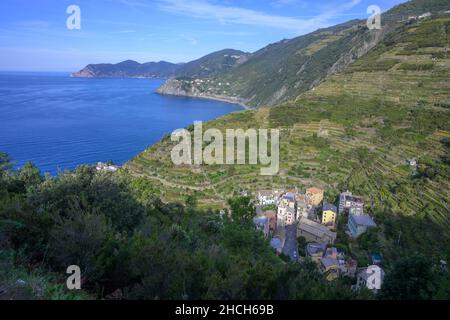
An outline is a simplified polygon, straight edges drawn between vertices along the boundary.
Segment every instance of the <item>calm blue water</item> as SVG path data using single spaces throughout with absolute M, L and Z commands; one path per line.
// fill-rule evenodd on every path
M 154 93 L 163 80 L 135 79 L 80 79 L 70 78 L 68 74 L 30 73 L 0 73 L 0 151 L 6 152 L 21 166 L 28 161 L 32 161 L 44 172 L 56 174 L 58 170 L 72 169 L 81 164 L 94 164 L 98 162 L 111 160 L 118 164 L 122 164 L 162 138 L 166 134 L 176 129 L 185 127 L 197 120 L 210 120 L 242 108 L 236 105 L 206 100 L 160 96 Z

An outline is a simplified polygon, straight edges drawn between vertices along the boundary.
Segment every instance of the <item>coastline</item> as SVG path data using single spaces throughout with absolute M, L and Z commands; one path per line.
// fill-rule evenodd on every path
M 170 78 L 155 76 L 84 76 L 76 75 L 75 73 L 71 73 L 69 76 L 70 78 L 81 79 L 148 79 L 153 80 L 151 79 L 162 80 L 166 81 Z
M 229 97 L 223 96 L 198 95 L 186 94 L 176 94 L 166 93 L 160 92 L 158 89 L 154 92 L 159 95 L 166 96 L 181 97 L 194 98 L 218 101 L 241 106 L 245 110 L 254 110 L 255 108 L 249 106 L 244 103 L 243 101 Z
M 249 106 L 241 99 L 225 96 L 203 95 L 190 94 L 185 92 L 181 93 L 179 92 L 175 93 L 171 93 L 161 88 L 168 83 L 167 82 L 170 78 L 159 77 L 153 76 L 149 77 L 143 76 L 129 76 L 125 77 L 121 76 L 98 76 L 90 74 L 82 74 L 80 72 L 72 73 L 70 75 L 71 78 L 90 79 L 119 79 L 123 78 L 130 79 L 157 79 L 167 81 L 163 85 L 154 92 L 159 95 L 166 96 L 196 98 L 217 101 L 241 106 L 245 110 L 254 110 L 255 108 Z

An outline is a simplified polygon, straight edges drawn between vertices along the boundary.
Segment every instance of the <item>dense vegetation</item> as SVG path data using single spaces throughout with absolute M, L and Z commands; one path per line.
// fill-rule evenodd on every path
M 176 78 L 182 78 L 194 79 L 206 77 L 210 77 L 227 72 L 245 60 L 250 54 L 242 51 L 230 49 L 227 49 L 219 51 L 207 55 L 199 59 L 184 64 L 176 73 Z
M 15 172 L 8 170 L 10 160 L 3 153 L 1 157 L 0 195 L 0 297 L 19 299 L 93 299 L 97 298 L 118 299 L 374 299 L 373 294 L 364 290 L 355 292 L 350 289 L 351 280 L 343 278 L 329 284 L 308 259 L 301 263 L 287 263 L 283 257 L 277 257 L 262 234 L 254 229 L 251 220 L 255 210 L 249 198 L 237 197 L 229 201 L 230 211 L 220 212 L 198 210 L 195 197 L 187 197 L 183 203 L 164 204 L 144 185 L 133 183 L 133 178 L 98 172 L 92 167 L 79 167 L 76 171 L 63 173 L 54 178 L 41 176 L 38 169 L 29 164 Z M 438 269 L 429 260 L 400 261 L 393 269 L 392 279 L 386 281 L 386 288 L 379 296 L 384 299 L 446 298 L 449 283 L 448 274 Z M 82 268 L 82 291 L 68 291 L 65 287 L 66 267 L 76 264 Z
M 2 170 L 0 177 L 0 287 L 5 288 L 10 297 L 27 298 L 51 298 L 60 299 L 103 298 L 114 292 L 116 297 L 135 299 L 344 299 L 372 296 L 364 291 L 357 296 L 342 280 L 329 285 L 311 262 L 300 264 L 288 264 L 274 254 L 262 234 L 254 230 L 251 219 L 255 210 L 248 198 L 237 198 L 230 200 L 231 215 L 202 211 L 196 207 L 195 198 L 187 198 L 185 203 L 165 204 L 149 193 L 146 187 L 119 175 L 96 173 L 94 168 L 80 167 L 74 172 L 63 173 L 58 177 L 42 177 L 34 166 L 29 164 L 16 172 Z M 83 291 L 74 293 L 64 289 L 66 267 L 73 264 L 81 266 L 83 274 Z M 8 164 L 6 156 L 2 155 L 3 169 Z M 21 287 L 18 281 L 24 281 Z

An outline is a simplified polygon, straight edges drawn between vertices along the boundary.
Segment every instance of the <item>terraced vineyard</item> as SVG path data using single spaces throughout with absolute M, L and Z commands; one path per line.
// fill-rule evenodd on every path
M 129 173 L 151 183 L 166 201 L 179 201 L 180 196 L 197 195 L 201 206 L 212 208 L 226 207 L 226 199 L 243 191 L 254 192 L 261 189 L 291 187 L 305 188 L 313 185 L 325 188 L 328 201 L 334 201 L 341 190 L 349 189 L 365 197 L 371 211 L 383 226 L 384 233 L 379 240 L 386 248 L 386 254 L 395 254 L 393 242 L 399 235 L 433 252 L 441 251 L 450 257 L 450 221 L 449 148 L 445 141 L 450 138 L 450 83 L 449 79 L 450 65 L 448 50 L 449 18 L 437 18 L 405 25 L 401 32 L 391 36 L 344 72 L 332 76 L 319 86 L 283 106 L 235 113 L 205 124 L 203 129 L 216 128 L 224 132 L 226 128 L 280 128 L 280 173 L 272 177 L 259 176 L 259 166 L 197 166 L 175 167 L 169 158 L 173 144 L 168 137 L 125 165 Z M 402 64 L 432 64 L 430 69 L 403 69 Z M 417 159 L 418 167 L 408 166 L 406 159 Z M 424 42 L 425 38 L 442 40 Z M 389 65 L 384 70 L 379 65 Z

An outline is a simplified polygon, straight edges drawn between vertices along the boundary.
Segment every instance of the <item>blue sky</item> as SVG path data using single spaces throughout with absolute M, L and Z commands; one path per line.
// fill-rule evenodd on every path
M 377 5 L 384 11 L 405 0 L 398 0 L 254 0 L 103 0 L 0 0 L 0 70 L 31 71 L 75 71 L 90 63 L 110 62 L 114 63 L 129 59 L 143 62 L 164 60 L 174 62 L 186 62 L 217 50 L 232 48 L 252 52 L 272 43 L 285 38 L 292 38 L 325 27 L 356 18 L 368 18 L 366 11 L 369 5 Z M 81 9 L 81 30 L 67 30 L 66 21 L 69 16 L 66 12 L 68 5 L 77 4 Z

